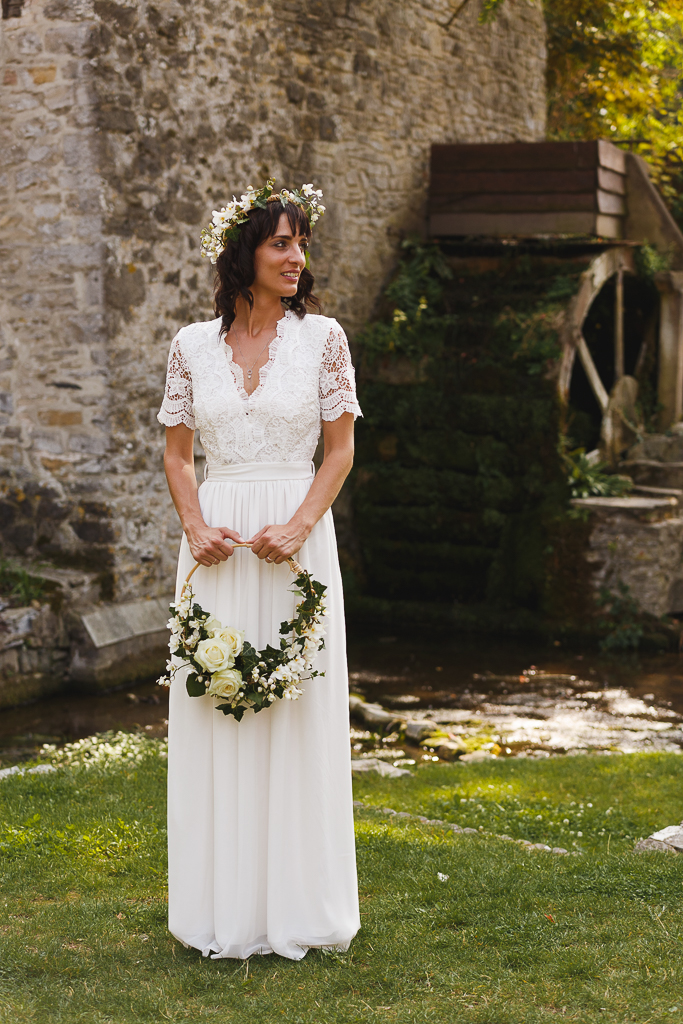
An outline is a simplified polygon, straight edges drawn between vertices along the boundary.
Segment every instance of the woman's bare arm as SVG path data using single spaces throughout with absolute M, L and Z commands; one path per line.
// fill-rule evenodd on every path
M 334 421 L 323 421 L 324 453 L 323 462 L 306 497 L 297 511 L 286 525 L 266 525 L 251 539 L 252 551 L 262 559 L 266 558 L 278 564 L 298 552 L 315 525 L 330 507 L 340 490 L 353 464 L 354 444 L 353 436 L 354 424 L 353 414 L 346 412 Z
M 214 565 L 233 555 L 234 549 L 228 540 L 241 542 L 242 538 L 237 532 L 226 527 L 211 528 L 205 523 L 200 510 L 193 455 L 194 431 L 182 424 L 166 428 L 166 448 L 164 458 L 164 465 L 170 493 L 189 545 L 194 560 L 206 566 Z

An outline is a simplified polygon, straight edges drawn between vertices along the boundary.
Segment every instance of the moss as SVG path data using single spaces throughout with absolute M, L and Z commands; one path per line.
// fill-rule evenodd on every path
M 46 592 L 49 588 L 47 582 L 41 576 L 29 572 L 22 567 L 14 565 L 3 558 L 0 562 L 0 594 L 4 598 L 8 598 L 11 605 L 20 607 L 28 605 L 34 600 L 45 600 Z
M 416 615 L 447 628 L 531 630 L 537 634 L 583 638 L 594 633 L 596 608 L 586 556 L 589 528 L 569 507 L 570 488 L 560 439 L 567 427 L 567 411 L 560 407 L 554 381 L 563 313 L 596 249 L 587 243 L 564 243 L 552 247 L 530 246 L 509 251 L 501 243 L 429 245 L 406 243 L 404 257 L 379 307 L 377 319 L 358 337 L 359 395 L 365 418 L 358 423 L 356 468 L 353 476 L 354 523 L 361 558 L 354 564 L 349 606 L 352 616 L 386 627 Z

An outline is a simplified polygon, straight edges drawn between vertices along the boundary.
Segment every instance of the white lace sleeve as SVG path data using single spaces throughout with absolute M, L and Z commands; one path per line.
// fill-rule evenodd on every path
M 185 424 L 190 430 L 195 430 L 195 421 L 193 413 L 193 399 L 192 380 L 190 370 L 182 351 L 178 334 L 173 341 L 169 354 L 165 391 L 161 408 L 157 416 L 159 422 L 169 427 Z
M 337 419 L 345 412 L 351 412 L 355 418 L 363 415 L 356 398 L 355 374 L 345 333 L 336 322 L 327 336 L 320 372 L 319 394 L 322 420 L 333 421 Z

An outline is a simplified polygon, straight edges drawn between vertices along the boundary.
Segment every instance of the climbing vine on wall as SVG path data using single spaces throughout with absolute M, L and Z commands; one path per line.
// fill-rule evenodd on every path
M 377 320 L 357 339 L 360 355 L 359 384 L 365 419 L 359 422 L 354 499 L 356 528 L 363 558 L 358 580 L 366 596 L 392 600 L 542 609 L 548 604 L 548 557 L 558 525 L 565 515 L 568 487 L 557 445 L 561 419 L 554 386 L 548 375 L 559 353 L 558 330 L 561 311 L 576 287 L 586 260 L 537 254 L 518 255 L 466 253 L 433 245 L 406 243 L 402 262 L 386 293 Z

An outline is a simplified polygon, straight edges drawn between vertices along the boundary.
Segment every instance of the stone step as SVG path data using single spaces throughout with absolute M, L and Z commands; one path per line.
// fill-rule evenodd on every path
M 633 486 L 633 493 L 638 494 L 643 494 L 655 497 L 665 497 L 667 496 L 676 498 L 680 506 L 683 502 L 683 489 L 664 487 L 660 487 L 640 485 Z
M 652 497 L 642 496 L 626 496 L 622 497 L 594 497 L 571 499 L 572 506 L 585 509 L 593 513 L 600 519 L 624 518 L 649 523 L 661 522 L 679 517 L 679 508 L 677 498 L 672 496 Z
M 683 461 L 683 432 L 676 430 L 670 434 L 653 434 L 645 437 L 631 448 L 629 452 L 629 458 L 636 460 L 653 460 L 663 462 L 676 462 Z
M 619 463 L 619 471 L 630 476 L 636 485 L 669 489 L 683 489 L 683 461 L 670 461 L 664 462 L 653 459 L 635 459 L 631 458 Z

